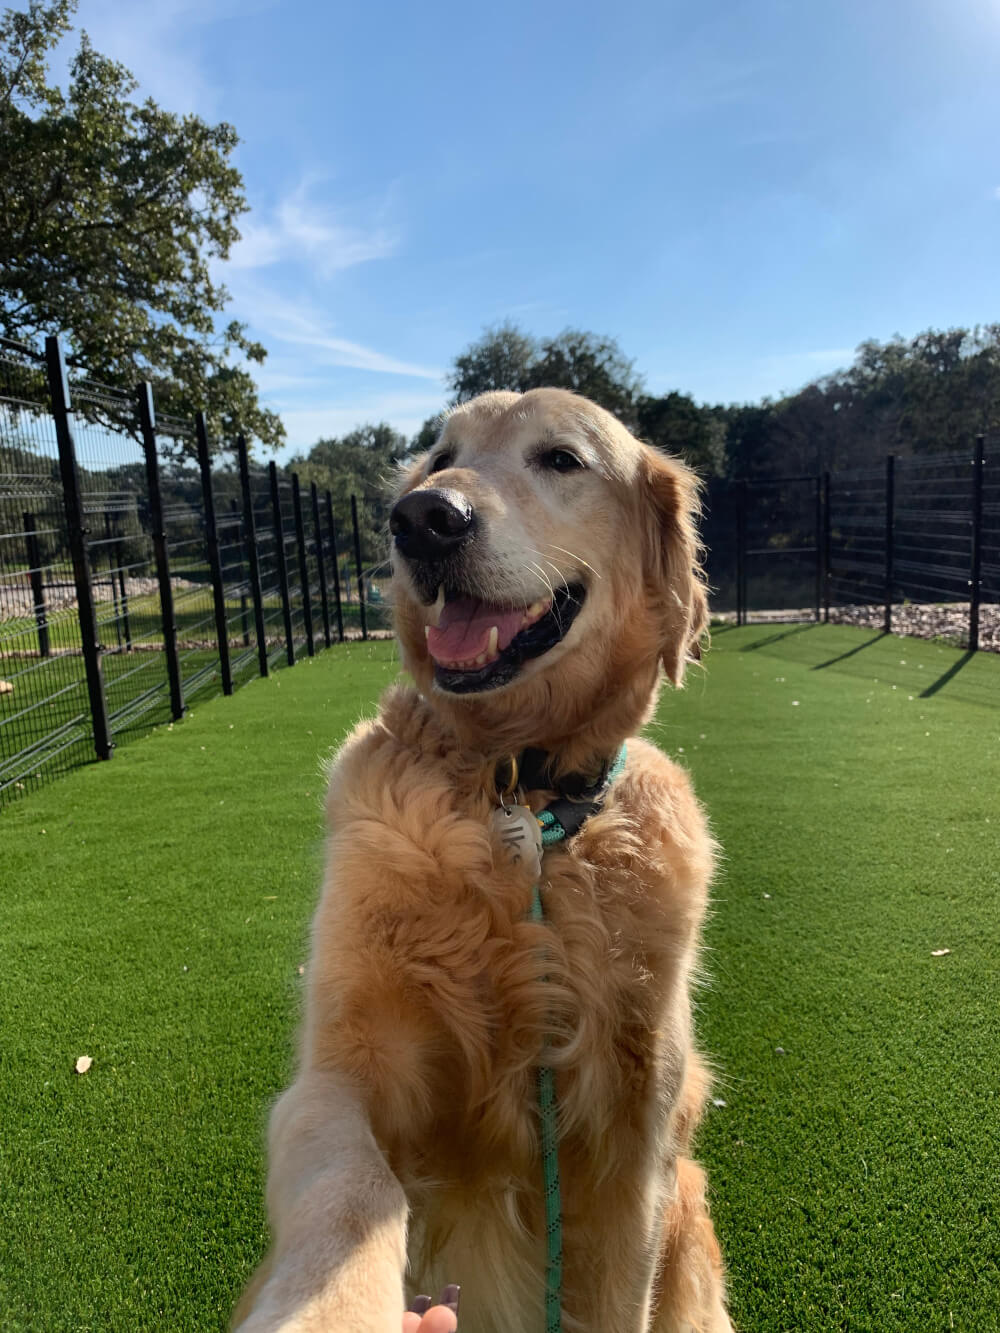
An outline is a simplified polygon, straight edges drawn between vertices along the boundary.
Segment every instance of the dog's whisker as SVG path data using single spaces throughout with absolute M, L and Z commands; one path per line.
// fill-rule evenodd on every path
M 546 574 L 541 565 L 534 561 L 525 562 L 537 571 L 538 575 L 546 586 L 551 597 L 555 599 L 555 591 L 551 581 Z
M 559 546 L 554 543 L 546 542 L 548 546 L 578 562 L 584 567 L 594 574 L 595 578 L 602 579 L 602 574 L 593 566 L 582 557 L 575 553 Z
M 570 586 L 566 575 L 564 575 L 555 562 L 534 548 L 528 548 L 541 558 L 544 564 L 550 567 L 554 572 L 561 586 L 568 591 Z M 554 591 L 550 580 L 549 585 L 550 591 Z

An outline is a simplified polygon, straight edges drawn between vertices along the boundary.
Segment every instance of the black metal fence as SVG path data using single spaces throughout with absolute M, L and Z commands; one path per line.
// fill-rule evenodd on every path
M 148 384 L 127 395 L 67 366 L 57 339 L 48 339 L 44 356 L 28 346 L 0 339 L 0 806 L 53 774 L 95 758 L 108 759 L 123 738 L 182 715 L 191 698 L 213 689 L 229 695 L 238 685 L 334 643 L 388 631 L 387 509 L 381 498 L 322 492 L 290 471 L 252 459 L 242 438 L 212 444 L 200 413 L 191 422 L 157 416 Z M 1000 456 L 980 437 L 972 453 L 888 460 L 878 468 L 818 476 L 759 479 L 710 486 L 704 527 L 715 610 L 734 609 L 739 624 L 758 616 L 842 620 L 914 632 L 940 633 L 971 649 L 1000 646 Z
M 1000 454 L 981 436 L 970 453 L 886 459 L 882 467 L 816 476 L 746 480 L 710 486 L 705 528 L 714 609 L 735 611 L 737 623 L 744 624 L 756 617 L 838 620 L 945 637 L 972 651 L 984 646 L 1000 650 Z
M 245 681 L 346 639 L 387 630 L 385 514 L 378 499 L 348 496 L 339 503 L 286 469 L 253 461 L 242 439 L 213 448 L 200 413 L 192 422 L 157 416 L 150 386 L 141 384 L 134 395 L 95 382 L 67 365 L 57 339 L 48 339 L 44 357 L 28 346 L 0 339 L 0 806 L 53 775 L 94 758 L 107 759 L 129 735 L 181 716 L 194 696 L 216 689 L 228 694 Z

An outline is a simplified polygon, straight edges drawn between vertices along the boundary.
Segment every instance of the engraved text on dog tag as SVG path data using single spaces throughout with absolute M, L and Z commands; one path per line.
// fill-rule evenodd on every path
M 542 846 L 541 833 L 537 818 L 528 807 L 520 805 L 495 808 L 491 816 L 491 825 L 505 852 L 508 862 L 512 867 L 523 868 L 536 878 L 540 875 Z

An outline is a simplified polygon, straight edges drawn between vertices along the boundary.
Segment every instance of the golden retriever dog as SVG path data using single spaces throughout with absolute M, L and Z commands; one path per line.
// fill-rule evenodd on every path
M 715 848 L 685 772 L 636 734 L 652 712 L 662 673 L 678 687 L 706 629 L 707 607 L 696 532 L 697 482 L 688 468 L 640 443 L 610 414 L 566 390 L 488 393 L 451 411 L 437 444 L 403 476 L 392 511 L 395 618 L 403 662 L 413 682 L 390 687 L 374 721 L 362 722 L 340 751 L 329 781 L 327 872 L 314 924 L 297 1076 L 271 1113 L 267 1197 L 273 1247 L 244 1294 L 233 1321 L 242 1332 L 399 1333 L 406 1300 L 449 1282 L 462 1284 L 461 1333 L 540 1333 L 545 1327 L 547 1250 L 537 1077 L 540 1064 L 555 1070 L 562 1205 L 562 1327 L 568 1333 L 727 1332 L 721 1258 L 706 1203 L 706 1177 L 689 1153 L 709 1085 L 692 1038 L 691 992 Z M 537 859 L 508 860 L 495 816 L 505 798 L 535 811 L 600 790 L 579 830 Z M 601 790 L 622 743 L 628 747 L 624 771 Z M 536 878 L 545 919 L 531 918 Z M 533 775 L 515 792 L 517 764 Z

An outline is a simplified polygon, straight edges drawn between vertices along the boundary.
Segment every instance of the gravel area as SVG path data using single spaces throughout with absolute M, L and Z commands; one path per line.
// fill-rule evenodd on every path
M 892 633 L 931 639 L 945 639 L 958 647 L 968 647 L 969 603 L 956 602 L 948 604 L 909 604 L 893 606 Z M 881 630 L 884 622 L 884 608 L 879 605 L 847 605 L 830 608 L 830 622 Z M 990 603 L 980 606 L 979 648 L 987 651 L 1000 652 L 1000 604 Z M 753 623 L 778 623 L 811 620 L 814 614 L 812 608 L 802 608 L 751 612 Z M 717 618 L 726 623 L 735 622 L 735 612 L 720 614 Z
M 0 585 L 0 621 L 33 615 L 34 602 L 30 584 L 26 576 L 13 583 Z M 76 607 L 75 587 L 70 577 L 45 586 L 45 604 L 50 613 Z M 126 595 L 131 599 L 157 594 L 160 587 L 155 577 L 126 577 L 125 582 Z M 113 590 L 108 574 L 102 574 L 91 579 L 95 602 L 112 602 L 119 591 L 117 579 Z M 173 577 L 170 582 L 175 591 L 187 590 L 198 585 L 189 580 Z

